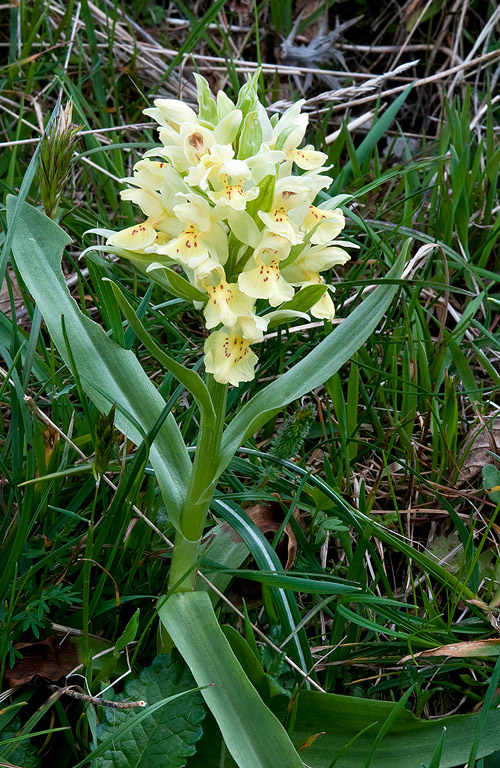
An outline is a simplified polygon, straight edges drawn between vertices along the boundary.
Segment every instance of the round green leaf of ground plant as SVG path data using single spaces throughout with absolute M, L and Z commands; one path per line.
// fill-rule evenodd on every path
M 172 701 L 143 720 L 119 739 L 113 739 L 112 746 L 98 758 L 98 768 L 181 768 L 185 765 L 187 757 L 195 753 L 195 745 L 202 735 L 201 722 L 205 714 L 205 708 L 200 694 L 196 692 Z M 188 668 L 178 657 L 162 654 L 155 659 L 150 667 L 145 668 L 138 679 L 127 681 L 124 694 L 118 696 L 117 700 L 144 700 L 150 705 L 165 698 L 196 687 Z M 121 710 L 104 708 L 106 721 L 98 726 L 97 733 L 99 741 L 107 740 L 124 722 L 137 718 L 137 710 Z
M 496 504 L 500 504 L 500 470 L 492 464 L 487 464 L 482 469 L 483 488 L 488 492 L 491 501 Z
M 4 750 L 0 745 L 0 764 L 11 764 L 17 766 L 23 766 L 23 768 L 39 768 L 40 764 L 40 760 L 37 754 L 38 750 L 37 746 L 31 743 L 29 739 L 20 739 L 18 744 L 12 749 L 12 744 L 6 745 Z M 21 728 L 21 722 L 19 718 L 15 718 L 0 734 L 0 742 L 6 741 L 14 738 Z
M 366 761 L 378 732 L 391 715 L 397 704 L 304 690 L 300 692 L 298 699 L 298 709 L 292 738 L 295 745 L 300 751 L 301 757 L 310 768 L 328 768 L 338 755 L 334 768 L 365 768 Z M 455 768 L 468 762 L 476 729 L 480 715 L 458 715 L 426 721 L 420 719 L 404 708 L 395 717 L 370 761 L 370 768 L 386 768 L 390 765 L 400 768 L 417 768 L 423 763 L 431 762 L 445 726 L 446 730 L 440 768 Z M 499 747 L 500 709 L 488 712 L 477 757 L 484 757 L 491 754 Z

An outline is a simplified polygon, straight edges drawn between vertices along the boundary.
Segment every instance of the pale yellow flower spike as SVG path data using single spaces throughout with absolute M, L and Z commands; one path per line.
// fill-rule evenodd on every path
M 107 236 L 107 244 L 148 272 L 149 268 L 182 269 L 184 279 L 196 287 L 194 305 L 203 309 L 205 327 L 211 332 L 205 343 L 205 368 L 220 383 L 238 384 L 253 380 L 257 357 L 250 346 L 262 342 L 269 323 L 286 322 L 295 317 L 332 320 L 336 311 L 328 287 L 306 316 L 302 301 L 281 309 L 282 305 L 293 300 L 296 290 L 325 282 L 320 274 L 350 258 L 345 248 L 352 244 L 336 240 L 346 224 L 341 208 L 331 209 L 314 206 L 319 193 L 330 186 L 326 154 L 309 145 L 302 146 L 309 119 L 301 110 L 303 102 L 297 102 L 278 119 L 271 119 L 257 97 L 258 72 L 246 85 L 236 105 L 221 92 L 214 101 L 205 80 L 197 76 L 199 113 L 176 99 L 155 99 L 154 107 L 144 111 L 159 124 L 159 146 L 147 151 L 135 167 L 122 198 L 141 207 L 144 222 Z M 181 282 L 171 280 L 172 292 Z M 179 289 L 178 295 L 186 297 L 186 289 Z M 257 315 L 256 300 L 261 302 Z

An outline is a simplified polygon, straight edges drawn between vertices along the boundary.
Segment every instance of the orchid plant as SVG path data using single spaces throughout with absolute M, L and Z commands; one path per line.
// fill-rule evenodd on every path
M 297 318 L 310 320 L 310 316 L 332 320 L 335 312 L 330 290 L 321 273 L 347 261 L 349 242 L 337 240 L 346 223 L 341 209 L 314 206 L 318 193 L 330 185 L 326 155 L 309 145 L 300 149 L 309 120 L 298 102 L 285 112 L 270 119 L 257 97 L 257 73 L 241 90 L 236 105 L 221 91 L 216 100 L 211 97 L 207 81 L 197 74 L 199 115 L 191 107 L 173 99 L 155 99 L 155 106 L 143 111 L 158 124 L 161 144 L 150 150 L 136 165 L 121 198 L 139 205 L 145 219 L 114 234 L 97 230 L 108 238 L 105 247 L 172 286 L 172 272 L 182 273 L 181 296 L 191 293 L 195 306 L 202 310 L 208 334 L 204 346 L 204 363 L 216 412 L 216 429 L 202 423 L 190 488 L 182 513 L 185 519 L 176 541 L 169 583 L 179 589 L 193 589 L 195 581 L 194 563 L 213 491 L 213 480 L 225 410 L 226 388 L 254 379 L 258 357 L 251 347 L 261 342 L 268 327 Z
M 305 357 L 243 404 L 229 424 L 225 424 L 227 390 L 255 378 L 259 362 L 255 348 L 273 326 L 295 320 L 333 320 L 332 288 L 322 274 L 348 260 L 353 243 L 338 239 L 344 228 L 343 198 L 330 200 L 324 192 L 331 185 L 326 155 L 309 145 L 301 147 L 309 121 L 300 102 L 271 119 L 257 98 L 257 72 L 240 90 L 236 105 L 222 92 L 214 99 L 205 80 L 197 75 L 199 112 L 178 100 L 158 99 L 144 113 L 158 124 L 160 142 L 137 163 L 121 197 L 136 204 L 142 212 L 139 222 L 121 231 L 96 230 L 106 241 L 89 249 L 113 253 L 132 262 L 167 292 L 193 304 L 207 331 L 204 346 L 204 377 L 176 360 L 152 338 L 117 283 L 111 283 L 118 304 L 134 334 L 154 358 L 191 393 L 200 412 L 200 427 L 193 460 L 172 414 L 132 351 L 121 346 L 79 310 L 69 295 L 60 268 L 61 252 L 70 239 L 55 223 L 17 197 L 7 200 L 14 257 L 25 283 L 34 297 L 63 359 L 77 372 L 84 390 L 102 412 L 116 405 L 115 424 L 128 438 L 145 447 L 176 534 L 169 575 L 169 591 L 159 608 L 160 622 L 189 665 L 199 686 L 216 684 L 202 691 L 236 763 L 243 768 L 287 768 L 304 765 L 284 729 L 256 693 L 223 635 L 207 593 L 200 590 L 196 576 L 201 560 L 201 543 L 218 479 L 242 444 L 288 404 L 327 381 L 365 341 L 379 323 L 396 292 L 407 248 L 388 271 L 389 282 L 379 286 Z

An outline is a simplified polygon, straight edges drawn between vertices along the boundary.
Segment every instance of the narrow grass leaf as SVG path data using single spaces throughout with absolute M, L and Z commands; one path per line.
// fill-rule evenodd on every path
M 250 550 L 260 570 L 271 570 L 278 573 L 284 571 L 281 563 L 274 550 L 263 534 L 241 507 L 237 510 L 217 498 L 212 504 L 213 510 L 239 534 Z M 286 650 L 299 665 L 304 672 L 308 672 L 314 666 L 307 637 L 304 630 L 297 630 L 300 622 L 300 614 L 294 596 L 278 586 L 272 590 L 273 602 L 283 631 L 287 637 L 291 636 L 290 645 Z

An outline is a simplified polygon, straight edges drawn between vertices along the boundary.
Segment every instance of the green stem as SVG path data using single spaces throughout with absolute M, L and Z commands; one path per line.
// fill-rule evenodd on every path
M 96 483 L 92 508 L 89 523 L 86 541 L 83 568 L 83 591 L 82 614 L 83 615 L 82 660 L 86 668 L 89 663 L 90 657 L 89 631 L 90 623 L 90 595 L 91 591 L 90 584 L 90 580 L 92 565 L 92 559 L 94 539 L 94 522 L 99 489 L 99 484 Z M 88 676 L 88 669 L 86 671 Z
M 186 499 L 181 512 L 181 530 L 175 533 L 174 548 L 169 576 L 169 589 L 176 591 L 191 591 L 195 589 L 196 571 L 200 541 L 204 531 L 207 516 L 216 486 L 215 469 L 218 463 L 226 408 L 227 385 L 218 384 L 209 374 L 207 384 L 212 400 L 216 417 L 214 422 L 207 424 L 202 418 Z

